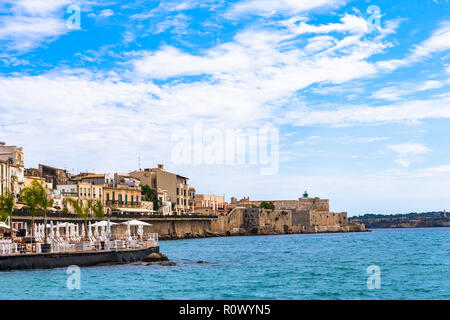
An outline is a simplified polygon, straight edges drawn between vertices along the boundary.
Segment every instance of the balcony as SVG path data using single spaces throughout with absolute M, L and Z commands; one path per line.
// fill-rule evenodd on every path
M 105 206 L 108 206 L 120 208 L 136 208 L 140 207 L 141 203 L 139 202 L 129 202 L 125 203 L 125 201 L 113 200 L 108 200 L 106 201 L 105 202 Z

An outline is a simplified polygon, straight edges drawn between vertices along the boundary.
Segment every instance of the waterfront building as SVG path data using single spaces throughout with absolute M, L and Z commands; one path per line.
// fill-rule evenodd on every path
M 90 183 L 96 185 L 105 185 L 103 184 L 109 185 L 114 183 L 114 177 L 109 174 L 108 174 L 83 173 L 69 179 L 73 182 L 81 182 Z
M 53 167 L 47 165 L 39 164 L 38 167 L 39 176 L 43 178 L 48 182 L 52 184 L 52 188 L 55 189 L 57 185 L 64 184 L 69 180 L 69 176 L 66 170 L 61 169 Z
M 195 194 L 195 212 L 203 214 L 224 214 L 225 210 L 227 204 L 224 196 L 220 196 L 204 194 Z
M 23 187 L 24 183 L 24 159 L 23 148 L 15 146 L 6 146 L 5 142 L 0 142 L 0 159 L 3 163 L 7 162 L 7 166 L 3 165 L 3 170 L 8 170 L 8 182 L 3 182 L 8 184 L 11 192 L 17 197 Z
M 147 168 L 143 170 L 137 170 L 129 173 L 129 175 L 140 180 L 142 185 L 149 185 L 151 188 L 156 190 L 158 194 L 158 199 L 160 196 L 160 192 L 167 192 L 167 201 L 173 203 L 174 211 L 179 214 L 190 212 L 192 212 L 194 206 L 193 201 L 194 199 L 192 195 L 195 195 L 195 189 L 186 183 L 189 178 L 166 171 L 163 164 L 158 164 L 158 168 Z
M 133 178 L 127 174 L 119 173 L 112 175 L 108 174 L 95 174 L 79 175 L 71 179 L 68 184 L 58 185 L 56 189 L 60 192 L 63 198 L 74 198 L 81 202 L 89 200 L 95 201 L 100 200 L 105 208 L 105 213 L 111 213 L 115 212 L 148 214 L 153 212 L 153 203 L 141 202 L 141 188 L 139 179 Z M 68 208 L 70 212 L 72 208 Z
M 9 162 L 7 161 L 0 160 L 0 196 L 6 194 L 7 190 L 11 191 L 11 183 Z

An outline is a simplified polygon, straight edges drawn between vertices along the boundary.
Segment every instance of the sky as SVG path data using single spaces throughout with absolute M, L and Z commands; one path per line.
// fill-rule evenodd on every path
M 357 1 L 343 0 L 234 0 L 123 1 L 67 0 L 0 0 L 0 141 L 24 147 L 25 167 L 35 167 L 41 163 L 77 172 L 126 172 L 163 163 L 167 170 L 188 177 L 196 192 L 263 200 L 298 199 L 306 189 L 310 196 L 330 199 L 331 210 L 347 211 L 350 216 L 368 213 L 397 213 L 450 210 L 450 13 L 448 0 Z

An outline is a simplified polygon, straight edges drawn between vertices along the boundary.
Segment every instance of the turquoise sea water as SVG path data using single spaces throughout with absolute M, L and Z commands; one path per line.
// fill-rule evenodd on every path
M 450 228 L 424 228 L 420 229 L 380 229 L 365 233 L 319 234 L 215 238 L 160 242 L 161 250 L 178 266 L 147 266 L 138 264 L 81 268 L 81 290 L 69 290 L 66 286 L 68 275 L 64 269 L 0 272 L 0 299 L 7 299 L 450 299 Z M 371 265 L 380 266 L 380 289 L 368 290 L 366 268 Z M 206 260 L 206 264 L 197 264 L 197 260 Z

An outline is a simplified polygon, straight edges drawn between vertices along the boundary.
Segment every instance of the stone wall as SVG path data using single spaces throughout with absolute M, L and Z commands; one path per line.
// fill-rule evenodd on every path
M 285 210 L 289 209 L 302 210 L 320 210 L 329 211 L 330 207 L 329 206 L 329 199 L 321 199 L 317 197 L 315 198 L 300 198 L 297 200 L 267 200 L 274 204 L 276 210 Z M 249 198 L 245 198 L 239 201 L 238 200 L 238 205 L 246 207 L 250 207 L 253 205 L 259 207 L 262 201 L 254 201 L 247 199 Z

